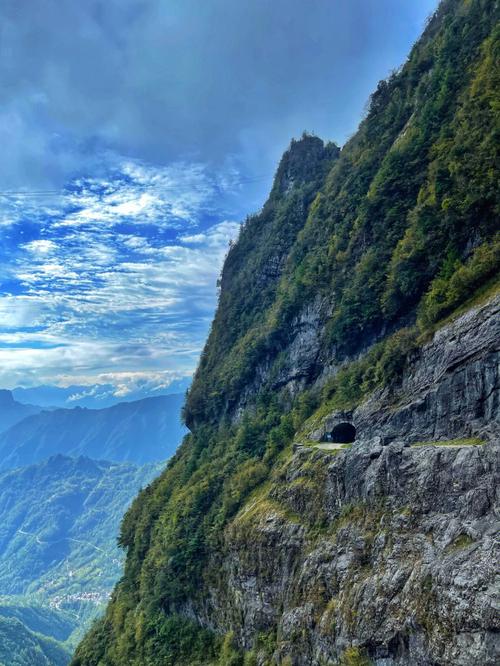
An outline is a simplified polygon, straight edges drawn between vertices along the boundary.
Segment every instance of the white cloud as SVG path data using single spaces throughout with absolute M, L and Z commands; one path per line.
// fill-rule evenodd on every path
M 37 240 L 31 241 L 21 246 L 28 251 L 36 255 L 45 255 L 50 253 L 56 249 L 56 245 L 53 241 L 40 239 L 42 240 Z
M 196 224 L 201 213 L 214 212 L 224 193 L 235 189 L 234 179 L 218 177 L 208 173 L 207 168 L 201 164 L 181 162 L 164 167 L 155 167 L 141 162 L 121 161 L 117 156 L 107 153 L 105 157 L 118 172 L 114 179 L 104 178 L 96 178 L 74 181 L 78 187 L 77 191 L 69 192 L 65 195 L 66 202 L 77 208 L 55 223 L 55 227 L 75 227 L 98 225 L 102 228 L 115 226 L 125 221 L 138 225 L 151 224 L 161 227 L 171 227 L 175 228 L 187 223 Z
M 200 225 L 207 211 L 212 215 L 212 187 L 202 168 L 196 165 L 181 172 L 177 166 L 157 171 L 140 163 L 133 168 L 129 162 L 116 180 L 80 180 L 74 184 L 82 193 L 67 195 L 69 200 L 37 217 L 41 237 L 19 244 L 5 259 L 4 273 L 22 287 L 21 293 L 0 296 L 0 385 L 31 382 L 34 376 L 44 382 L 79 381 L 83 375 L 94 385 L 98 375 L 113 375 L 119 395 L 126 395 L 136 381 L 150 381 L 164 387 L 173 376 L 192 374 L 203 344 L 216 302 L 216 282 L 230 239 L 238 235 L 238 223 L 225 220 L 210 226 Z M 169 210 L 183 211 L 184 221 L 157 214 L 166 199 L 165 192 L 154 196 L 136 192 L 146 183 L 169 185 L 169 199 L 177 202 Z M 69 203 L 74 210 L 68 213 L 64 208 Z M 22 205 L 17 213 L 22 217 Z
M 180 239 L 183 243 L 198 245 L 219 246 L 225 243 L 226 245 L 237 237 L 239 231 L 240 225 L 239 223 L 228 221 L 224 221 L 210 228 L 203 233 L 194 234 L 181 236 Z

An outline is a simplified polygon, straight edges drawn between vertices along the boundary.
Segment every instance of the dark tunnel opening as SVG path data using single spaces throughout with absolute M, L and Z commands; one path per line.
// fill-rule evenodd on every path
M 356 437 L 356 429 L 352 423 L 344 422 L 336 425 L 332 430 L 329 437 L 329 441 L 336 443 L 351 443 L 355 441 Z

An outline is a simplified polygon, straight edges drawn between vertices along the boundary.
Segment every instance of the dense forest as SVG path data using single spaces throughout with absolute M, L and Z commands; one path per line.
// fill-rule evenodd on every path
M 223 548 L 224 532 L 250 499 L 262 492 L 292 454 L 292 441 L 309 417 L 331 408 L 352 408 L 375 390 L 399 382 L 409 355 L 455 314 L 497 292 L 500 257 L 498 168 L 500 137 L 500 8 L 495 0 L 444 0 L 402 67 L 378 85 L 357 133 L 341 148 L 307 134 L 292 143 L 280 162 L 270 196 L 262 211 L 246 220 L 236 243 L 230 248 L 221 277 L 219 307 L 183 412 L 190 432 L 163 474 L 139 495 L 123 521 L 119 543 L 127 553 L 124 576 L 115 590 L 105 617 L 95 625 L 75 653 L 74 666 L 185 664 L 257 664 L 257 651 L 271 655 L 276 637 L 272 632 L 255 634 L 252 650 L 242 650 L 229 630 L 224 636 L 199 619 L 210 583 L 207 562 Z M 319 350 L 306 368 L 293 362 L 293 342 L 297 325 L 313 312 L 321 331 Z M 345 664 L 365 664 L 354 652 L 345 654 Z

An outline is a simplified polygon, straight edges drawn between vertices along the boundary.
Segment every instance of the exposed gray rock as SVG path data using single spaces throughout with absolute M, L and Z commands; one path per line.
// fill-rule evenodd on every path
M 318 297 L 305 306 L 300 314 L 293 319 L 290 328 L 290 342 L 281 355 L 279 364 L 273 365 L 275 358 L 271 355 L 265 359 L 255 368 L 253 380 L 249 383 L 241 393 L 238 403 L 232 414 L 234 421 L 238 421 L 247 408 L 251 408 L 255 401 L 255 397 L 264 385 L 268 385 L 273 391 L 279 390 L 286 387 L 291 396 L 298 394 L 305 386 L 316 380 L 319 372 L 318 366 L 323 367 L 324 359 L 320 359 L 322 340 L 325 324 L 332 310 L 332 304 L 323 298 Z
M 235 629 L 238 642 L 247 649 L 253 648 L 256 636 L 277 629 L 275 659 L 278 664 L 290 656 L 294 666 L 336 664 L 343 655 L 366 656 L 377 666 L 492 666 L 500 661 L 499 499 L 500 466 L 498 374 L 499 299 L 470 312 L 436 333 L 413 359 L 401 387 L 373 396 L 355 411 L 331 414 L 314 435 L 318 438 L 340 421 L 350 420 L 357 425 L 359 438 L 350 449 L 330 452 L 298 446 L 291 460 L 275 475 L 270 488 L 247 504 L 226 529 L 223 546 L 207 571 L 208 597 L 190 611 L 201 623 L 223 633 Z M 473 435 L 485 438 L 482 446 L 410 446 L 416 440 L 450 439 Z M 302 343 L 310 350 L 314 334 L 305 332 Z
M 334 456 L 307 448 L 297 453 L 267 495 L 259 499 L 236 518 L 226 532 L 224 554 L 213 566 L 211 594 L 206 606 L 198 611 L 201 622 L 211 621 L 222 632 L 237 627 L 239 642 L 249 649 L 257 634 L 278 627 L 277 663 L 290 653 L 295 665 L 334 664 L 348 647 L 357 646 L 378 666 L 419 664 L 488 665 L 498 664 L 500 627 L 497 562 L 500 554 L 498 539 L 498 501 L 500 450 L 498 444 L 489 443 L 481 447 L 454 448 L 438 447 L 410 448 L 390 443 L 375 460 L 369 456 L 369 447 L 361 444 Z
M 500 430 L 500 296 L 484 306 L 471 310 L 437 332 L 431 341 L 421 348 L 404 372 L 402 385 L 378 392 L 352 413 L 335 412 L 326 418 L 321 426 L 311 434 L 311 439 L 320 440 L 340 421 L 350 420 L 357 428 L 357 438 L 373 440 L 378 435 L 383 443 L 399 439 L 422 441 L 474 436 L 498 437 Z

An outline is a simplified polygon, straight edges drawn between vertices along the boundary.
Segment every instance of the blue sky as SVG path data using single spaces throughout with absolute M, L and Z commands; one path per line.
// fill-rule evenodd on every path
M 0 180 L 0 227 L 0 386 L 110 383 L 124 396 L 142 383 L 160 390 L 174 379 L 188 375 L 194 370 L 216 305 L 216 282 L 229 240 L 237 235 L 239 221 L 262 205 L 278 161 L 290 138 L 308 130 L 341 145 L 356 128 L 375 83 L 401 64 L 436 4 L 435 0 L 275 0 L 98 0 L 57 2 L 53 0 L 4 1 L 0 9 Z

